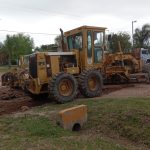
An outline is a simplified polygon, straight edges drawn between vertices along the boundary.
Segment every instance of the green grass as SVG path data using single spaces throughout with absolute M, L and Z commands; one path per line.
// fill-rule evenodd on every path
M 49 104 L 33 108 L 30 113 L 26 112 L 25 114 L 18 115 L 0 116 L 0 142 L 0 149 L 20 149 L 20 150 L 29 148 L 34 149 L 76 149 L 86 149 L 93 150 L 91 149 L 113 150 L 136 149 L 138 146 L 142 149 L 150 148 L 150 99 L 146 98 L 130 98 L 126 99 L 84 99 L 65 104 L 59 105 L 53 104 Z M 73 106 L 80 104 L 86 104 L 88 107 L 88 121 L 87 123 L 80 132 L 76 132 L 66 131 L 56 125 L 57 118 L 57 114 L 59 110 Z
M 91 128 L 91 130 L 96 129 L 100 134 L 101 132 L 107 135 L 111 133 L 116 135 L 116 134 L 129 140 L 129 141 L 141 144 L 150 146 L 150 101 L 147 99 L 143 100 L 139 99 L 127 99 L 125 100 L 113 100 L 99 101 L 98 107 L 95 105 L 89 110 L 89 114 L 91 114 L 89 118 L 92 121 L 88 124 L 87 128 Z M 94 127 L 93 123 L 95 123 Z M 94 115 L 97 114 L 97 116 Z
M 55 125 L 50 123 L 49 119 L 45 117 L 35 116 L 23 116 L 25 117 L 14 118 L 10 118 L 10 117 L 6 118 L 2 118 L 0 122 L 1 126 L 1 130 L 0 132 L 2 136 L 0 138 L 1 141 L 0 146 L 3 150 L 6 149 L 24 149 L 29 148 L 42 149 L 40 148 L 47 149 L 51 148 L 54 149 L 81 149 L 85 148 L 88 149 L 95 148 L 99 148 L 115 150 L 123 150 L 123 148 L 122 147 L 118 145 L 104 140 L 98 137 L 96 138 L 88 139 L 85 135 L 85 137 L 81 135 L 81 137 L 79 133 L 74 133 L 70 131 L 66 131 L 59 127 Z
M 11 66 L 13 67 L 5 66 L 0 66 L 0 73 L 4 73 L 8 71 L 11 71 L 9 70 L 18 66 Z
M 0 73 L 3 73 L 8 71 L 9 69 L 9 67 L 7 66 L 0 66 Z

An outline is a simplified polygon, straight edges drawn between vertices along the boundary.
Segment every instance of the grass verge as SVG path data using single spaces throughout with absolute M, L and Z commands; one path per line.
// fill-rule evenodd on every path
M 9 70 L 9 67 L 7 66 L 0 66 L 0 73 L 3 73 Z
M 4 73 L 11 70 L 12 69 L 18 67 L 16 66 L 10 66 L 12 67 L 6 66 L 0 66 L 0 73 Z
M 53 104 L 49 104 L 42 106 L 34 108 L 31 110 L 19 115 L 1 116 L 0 119 L 0 142 L 0 148 L 4 149 L 29 149 L 27 148 L 36 149 L 96 149 L 113 150 L 134 149 L 139 147 L 143 149 L 150 148 L 150 100 L 147 98 L 130 98 L 126 99 L 84 99 L 65 104 L 59 105 Z M 68 131 L 65 131 L 56 125 L 57 112 L 62 109 L 70 107 L 79 104 L 86 104 L 88 107 L 88 121 L 81 131 L 77 133 Z

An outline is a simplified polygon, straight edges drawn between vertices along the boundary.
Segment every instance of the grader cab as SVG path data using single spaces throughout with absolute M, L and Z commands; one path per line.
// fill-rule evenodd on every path
M 105 29 L 107 28 L 99 27 L 84 26 L 67 32 L 65 32 L 65 36 L 67 41 L 68 51 L 72 51 L 72 49 L 76 49 L 78 51 L 79 55 L 79 65 L 81 69 L 81 71 L 85 69 L 93 67 L 98 68 L 102 68 L 104 52 L 105 44 Z

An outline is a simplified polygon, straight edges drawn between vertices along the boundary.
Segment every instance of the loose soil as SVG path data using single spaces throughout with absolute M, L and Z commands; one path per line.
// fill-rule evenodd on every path
M 1 86 L 0 89 L 0 115 L 9 113 L 17 111 L 21 111 L 24 110 L 25 107 L 29 107 L 38 106 L 49 102 L 49 100 L 47 99 L 42 99 L 42 98 L 39 100 L 34 99 L 34 100 L 27 94 L 25 94 L 22 90 L 16 89 L 11 89 L 8 87 Z

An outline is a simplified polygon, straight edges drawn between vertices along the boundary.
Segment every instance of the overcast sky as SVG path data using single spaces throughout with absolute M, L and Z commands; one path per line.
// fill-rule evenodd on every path
M 107 32 L 114 32 L 125 31 L 131 34 L 132 26 L 132 20 L 138 20 L 134 24 L 134 28 L 140 27 L 146 23 L 150 23 L 150 0 L 91 0 L 23 0 L 0 0 L 0 30 L 17 31 L 23 32 L 42 33 L 48 33 L 46 34 L 29 34 L 34 39 L 35 47 L 44 44 L 48 44 L 53 43 L 56 34 L 60 34 L 59 29 L 60 27 L 65 31 L 69 30 L 76 27 L 84 25 L 88 25 L 105 27 L 109 28 Z M 6 34 L 13 34 L 15 33 L 0 31 L 0 40 L 2 43 L 5 38 Z

